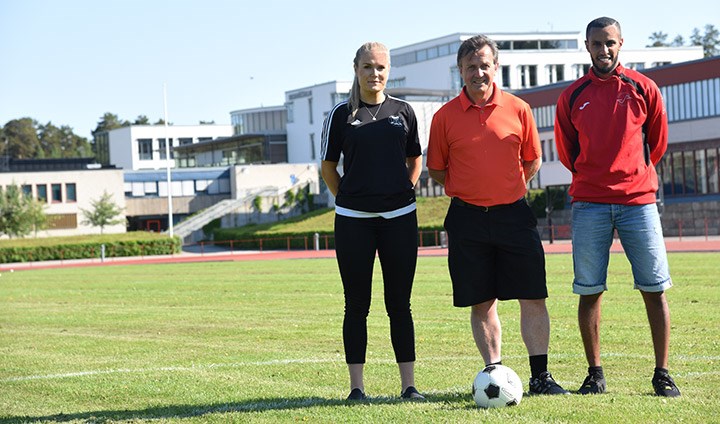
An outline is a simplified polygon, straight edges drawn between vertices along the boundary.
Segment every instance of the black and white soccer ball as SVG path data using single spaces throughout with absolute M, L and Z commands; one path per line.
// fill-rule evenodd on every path
M 479 407 L 486 408 L 492 408 L 518 405 L 521 401 L 523 394 L 523 386 L 519 377 L 511 368 L 501 365 L 490 365 L 478 373 L 473 382 L 472 389 L 473 399 Z

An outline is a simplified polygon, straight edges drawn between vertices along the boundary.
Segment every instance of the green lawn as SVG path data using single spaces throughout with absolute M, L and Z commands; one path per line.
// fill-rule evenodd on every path
M 420 258 L 413 298 L 418 357 L 416 373 L 417 387 L 428 396 L 427 403 L 399 402 L 399 379 L 390 346 L 378 266 L 370 325 L 366 388 L 371 400 L 363 405 L 343 402 L 349 390 L 342 351 L 341 330 L 343 300 L 336 264 L 332 259 L 118 266 L 3 272 L 0 284 L 0 423 L 41 422 L 327 422 L 433 422 L 584 423 L 717 422 L 720 409 L 720 325 L 720 253 L 671 253 L 670 258 L 675 287 L 668 292 L 673 321 L 670 368 L 684 396 L 671 400 L 650 396 L 653 361 L 649 331 L 640 295 L 631 289 L 629 265 L 623 255 L 613 255 L 609 277 L 610 291 L 605 295 L 602 338 L 608 394 L 597 396 L 525 397 L 518 407 L 487 411 L 476 408 L 470 396 L 470 383 L 482 364 L 471 337 L 467 309 L 452 308 L 450 285 L 445 258 Z M 576 296 L 571 293 L 572 265 L 570 255 L 549 255 L 547 264 L 552 328 L 550 370 L 565 388 L 577 390 L 587 369 L 576 323 Z M 503 363 L 515 369 L 527 386 L 529 367 L 520 337 L 517 303 L 504 301 L 499 309 L 504 326 Z

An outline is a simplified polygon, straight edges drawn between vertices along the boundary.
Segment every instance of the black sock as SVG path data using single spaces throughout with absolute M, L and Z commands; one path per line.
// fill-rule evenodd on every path
M 531 378 L 538 378 L 542 373 L 547 371 L 548 357 L 547 353 L 542 355 L 535 355 L 529 356 L 529 362 L 531 370 Z
M 670 373 L 669 372 L 668 369 L 664 368 L 656 367 L 654 371 L 656 375 L 657 374 L 662 374 L 666 375 Z
M 589 367 L 588 368 L 588 374 L 595 377 L 604 378 L 604 374 L 602 366 L 591 366 Z

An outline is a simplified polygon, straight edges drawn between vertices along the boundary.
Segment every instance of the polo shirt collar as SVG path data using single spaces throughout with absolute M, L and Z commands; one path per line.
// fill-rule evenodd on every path
M 503 91 L 499 89 L 493 81 L 493 93 L 491 97 L 488 101 L 483 107 L 492 106 L 498 106 L 502 107 L 504 103 L 503 95 Z M 473 101 L 469 97 L 466 92 L 466 88 L 467 87 L 463 86 L 459 97 L 463 111 L 466 111 L 474 105 Z

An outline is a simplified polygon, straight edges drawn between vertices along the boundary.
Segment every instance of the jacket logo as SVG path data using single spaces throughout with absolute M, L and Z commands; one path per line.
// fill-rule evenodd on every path
M 589 101 L 585 101 L 583 105 L 579 107 L 579 110 L 583 110 L 584 108 L 590 104 L 590 102 Z
M 617 101 L 620 105 L 627 103 L 625 102 L 632 99 L 632 97 L 627 93 L 620 93 L 618 96 Z
M 390 124 L 397 127 L 403 127 L 403 123 L 400 117 L 401 116 L 393 115 L 392 115 L 388 117 L 388 119 Z

